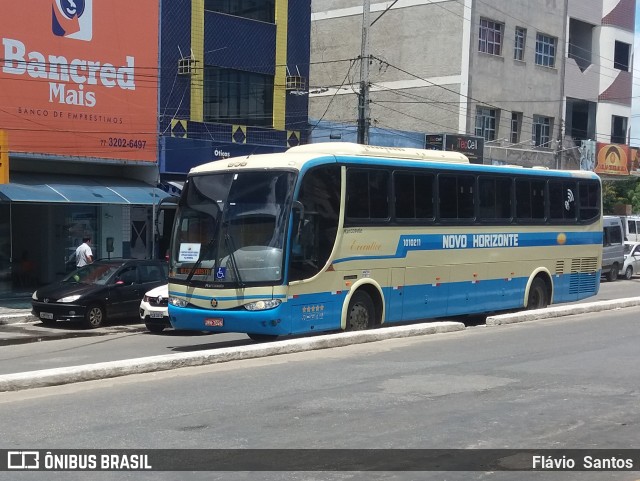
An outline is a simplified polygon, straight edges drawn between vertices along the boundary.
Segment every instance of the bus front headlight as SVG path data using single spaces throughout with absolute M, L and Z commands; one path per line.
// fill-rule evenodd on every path
M 245 304 L 244 307 L 246 310 L 253 311 L 257 311 L 273 309 L 277 307 L 281 304 L 281 299 L 271 299 L 269 300 L 262 300 Z
M 187 307 L 188 303 L 186 300 L 179 298 L 171 296 L 169 298 L 169 304 L 170 304 L 177 307 Z

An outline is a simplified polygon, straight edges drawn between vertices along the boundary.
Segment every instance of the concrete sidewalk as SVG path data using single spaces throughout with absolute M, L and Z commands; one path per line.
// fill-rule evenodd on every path
M 199 366 L 232 361 L 344 346 L 397 338 L 463 331 L 467 327 L 461 322 L 429 322 L 425 323 L 382 328 L 365 331 L 338 333 L 264 343 L 260 343 L 252 345 L 146 357 L 133 359 L 10 374 L 0 376 L 0 392 L 51 386 L 77 382 L 110 378 L 134 374 L 153 372 L 191 366 Z M 640 306 L 640 297 L 565 305 L 532 311 L 524 311 L 487 317 L 486 322 L 487 327 L 601 311 Z M 19 308 L 4 307 L 0 311 L 6 312 L 4 319 L 24 319 L 20 322 L 28 322 L 29 318 L 24 316 L 25 312 Z M 4 309 L 11 309 L 15 312 L 8 312 Z M 5 317 L 13 315 L 24 317 Z M 32 322 L 37 320 L 31 316 Z
M 0 326 L 7 324 L 30 322 L 35 322 L 37 319 L 31 315 L 31 299 L 27 297 L 22 298 L 13 298 L 0 300 Z

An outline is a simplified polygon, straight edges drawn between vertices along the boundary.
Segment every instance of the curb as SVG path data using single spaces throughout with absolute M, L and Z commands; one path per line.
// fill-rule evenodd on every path
M 39 320 L 33 316 L 30 311 L 27 313 L 4 313 L 0 314 L 0 326 L 7 325 L 27 323 L 34 323 Z
M 431 323 L 384 328 L 361 332 L 351 332 L 316 336 L 310 338 L 283 340 L 265 344 L 226 348 L 188 353 L 171 354 L 93 364 L 11 374 L 0 376 L 0 392 L 13 391 L 130 375 L 197 366 L 277 355 L 332 348 L 391 339 L 460 331 L 466 328 L 462 322 L 435 322 Z
M 493 316 L 486 317 L 486 326 L 496 326 L 535 320 L 555 318 L 564 316 L 581 314 L 629 307 L 640 306 L 640 297 L 629 298 L 568 305 L 564 305 L 536 310 L 518 312 Z

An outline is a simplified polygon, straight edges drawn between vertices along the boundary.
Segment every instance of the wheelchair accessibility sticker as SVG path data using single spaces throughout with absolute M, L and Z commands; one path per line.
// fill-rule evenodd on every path
M 226 278 L 226 267 L 218 267 L 216 270 L 215 277 L 220 280 Z

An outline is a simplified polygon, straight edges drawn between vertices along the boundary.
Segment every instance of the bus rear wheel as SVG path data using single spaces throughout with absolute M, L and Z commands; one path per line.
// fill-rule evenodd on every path
M 350 301 L 347 312 L 346 327 L 346 331 L 357 331 L 369 329 L 374 325 L 375 313 L 375 309 L 374 304 L 369 294 L 361 290 L 357 290 L 353 295 Z
M 547 307 L 549 303 L 548 295 L 545 282 L 540 278 L 536 277 L 533 281 L 530 287 L 529 292 L 527 306 L 527 310 L 541 309 Z

